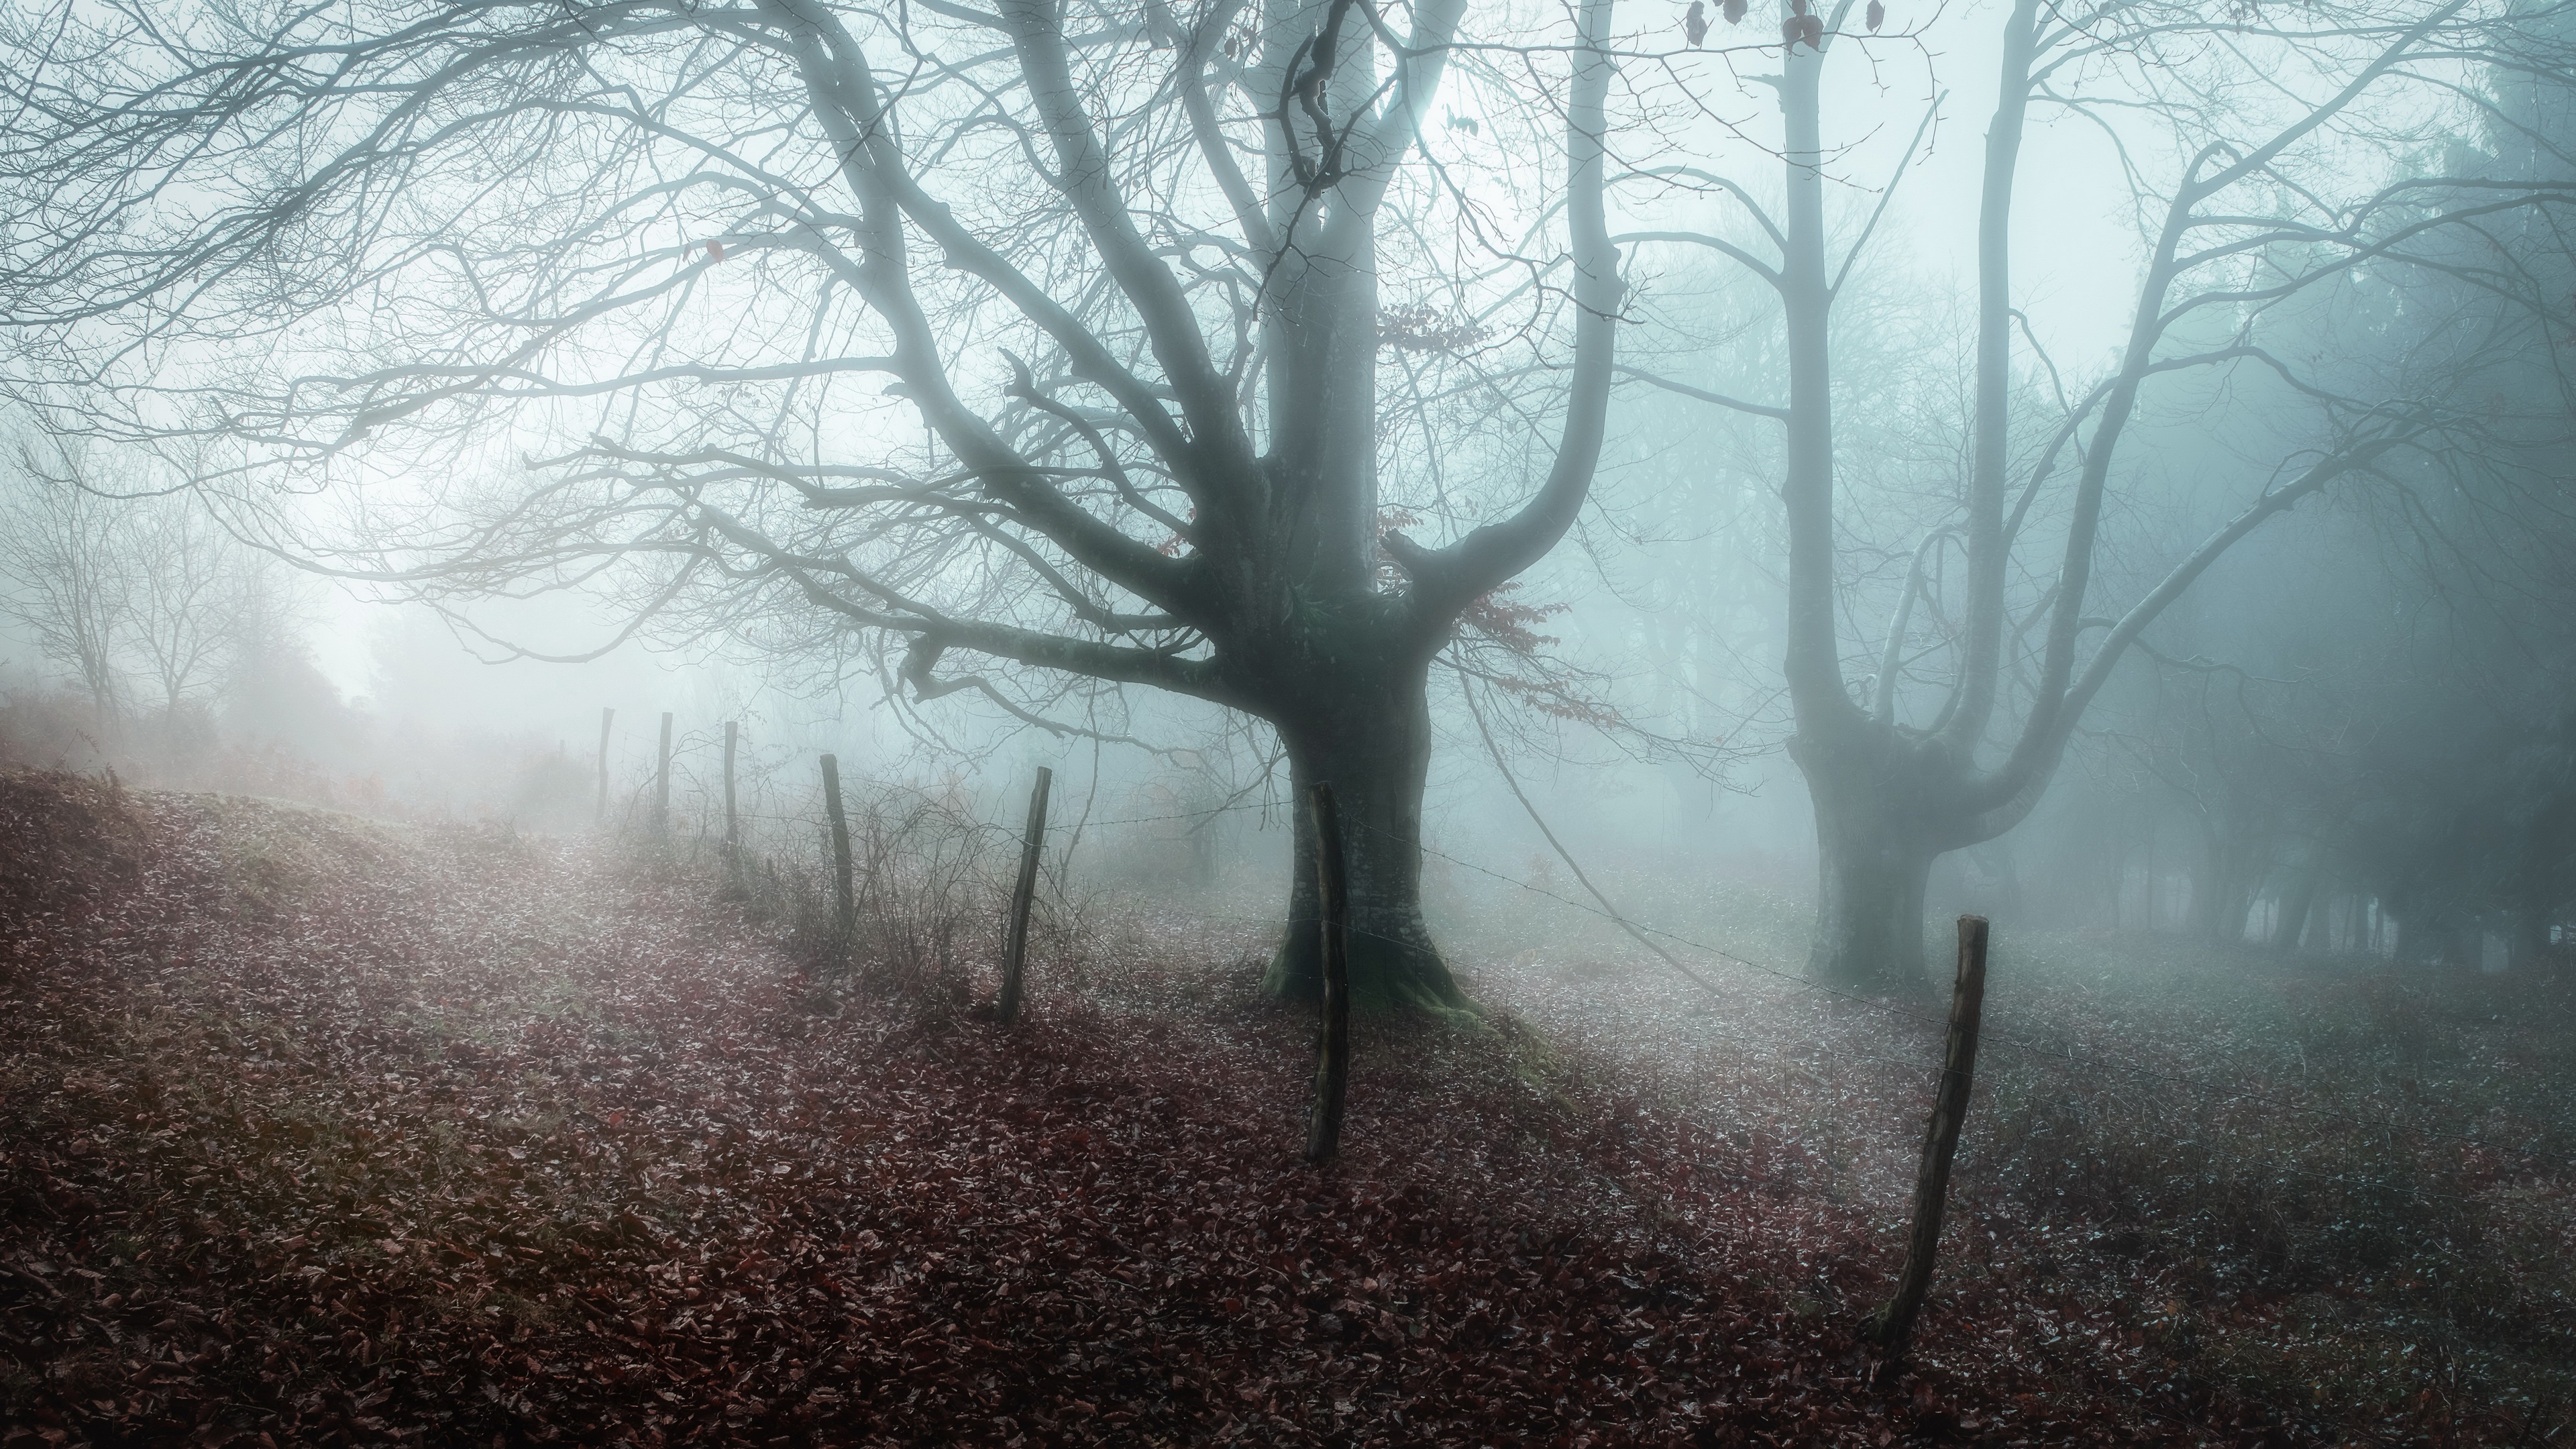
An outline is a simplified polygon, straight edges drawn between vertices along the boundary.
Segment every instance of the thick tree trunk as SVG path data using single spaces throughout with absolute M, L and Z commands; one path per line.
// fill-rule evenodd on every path
M 1432 940 L 1421 910 L 1421 810 L 1431 750 L 1425 664 L 1393 664 L 1386 680 L 1312 691 L 1318 698 L 1274 721 L 1290 756 L 1292 799 L 1304 801 L 1317 781 L 1332 784 L 1342 825 L 1348 913 L 1348 975 L 1352 1004 L 1362 1010 L 1466 1008 L 1468 1004 Z M 1296 809 L 1287 929 L 1263 983 L 1269 993 L 1308 1004 L 1320 1000 L 1322 963 L 1312 813 Z
M 1819 776 L 1831 779 L 1830 769 L 1801 760 L 1809 778 L 1817 828 L 1820 868 L 1818 906 L 1808 968 L 1809 979 L 1838 990 L 1929 997 L 1925 949 L 1925 894 L 1932 866 L 1941 853 L 1929 828 L 1895 806 L 1887 792 L 1846 782 L 1818 786 Z
M 2269 946 L 2277 954 L 2295 954 L 2299 952 L 2318 898 L 2323 875 L 2321 868 L 2312 865 L 2298 873 L 2290 890 L 2282 896 L 2279 915 L 2274 923 Z

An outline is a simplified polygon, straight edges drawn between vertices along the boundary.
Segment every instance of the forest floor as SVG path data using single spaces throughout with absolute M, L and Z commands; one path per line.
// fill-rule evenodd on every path
M 1853 1330 L 1895 1269 L 1937 1023 L 1738 972 L 1718 999 L 1605 951 L 1491 951 L 1471 977 L 1484 1022 L 1361 1024 L 1343 1161 L 1298 1164 L 1312 1026 L 1260 997 L 1246 928 L 1119 913 L 1039 974 L 1025 1021 L 1005 1029 L 951 1003 L 820 992 L 782 939 L 692 874 L 594 845 L 390 826 L 263 801 L 126 793 L 66 776 L 2 775 L 0 795 L 0 1444 L 693 1442 L 807 1444 L 2532 1444 L 2564 1442 L 2576 1354 L 2576 1156 L 2568 1084 L 2576 1017 L 2563 986 L 2230 963 L 2162 944 L 2053 938 L 1997 954 L 1998 1009 L 1958 1179 L 1943 1269 L 1908 1364 L 1874 1377 Z

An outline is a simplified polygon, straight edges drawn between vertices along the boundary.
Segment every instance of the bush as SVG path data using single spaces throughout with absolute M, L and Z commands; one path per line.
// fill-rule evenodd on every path
M 829 827 L 815 821 L 813 846 L 787 849 L 739 864 L 737 885 L 763 917 L 784 926 L 790 950 L 825 1003 L 846 989 L 909 1004 L 925 1021 L 944 1022 L 962 1014 L 970 1004 L 973 969 L 999 960 L 1010 852 L 998 849 L 1000 832 L 973 819 L 961 805 L 900 786 L 859 786 L 845 794 L 845 815 L 850 838 L 853 920 L 846 928 L 841 920 Z

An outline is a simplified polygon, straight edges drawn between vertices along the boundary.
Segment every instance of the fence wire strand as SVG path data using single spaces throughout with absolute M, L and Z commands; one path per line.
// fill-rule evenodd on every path
M 1895 1018 L 1946 1029 L 1948 1018 L 1826 984 L 1720 946 L 1630 918 L 1617 911 L 1542 887 L 1376 826 L 1354 821 L 1349 825 L 1621 928 L 1675 967 L 1678 973 L 1717 998 L 1726 995 L 1719 986 L 1681 967 L 1646 938 L 1654 936 L 1762 976 Z M 2329 1107 L 2292 1101 L 2262 1090 L 2205 1083 L 2181 1074 L 2104 1058 L 2084 1056 L 2006 1031 L 1986 1030 L 1980 1039 L 2069 1072 L 2079 1069 L 2171 1085 L 2206 1100 L 2263 1102 L 2281 1110 L 2383 1133 L 2414 1131 L 2428 1138 L 2493 1151 L 2511 1151 L 2471 1136 L 2374 1119 Z M 1253 801 L 1202 809 L 1087 820 L 1052 820 L 1044 827 L 1048 836 L 1062 838 L 1087 830 L 1182 821 L 1206 822 L 1225 815 L 1290 808 L 1280 801 Z M 957 828 L 1018 840 L 1023 829 L 978 819 L 960 794 L 882 781 L 875 788 L 912 795 L 949 812 Z M 774 810 L 737 810 L 739 818 L 780 826 L 815 827 L 814 815 Z M 1304 921 L 1207 914 L 1201 918 L 1269 928 L 1308 924 Z M 1937 1075 L 1941 1068 L 1872 1056 L 1864 1059 Z M 1349 932 L 1400 947 L 1410 944 L 1355 925 L 1345 925 Z

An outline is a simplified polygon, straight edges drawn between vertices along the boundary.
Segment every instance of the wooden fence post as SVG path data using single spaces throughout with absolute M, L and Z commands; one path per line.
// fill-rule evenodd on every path
M 615 711 L 614 707 L 604 707 L 598 759 L 598 791 L 595 824 L 604 824 L 609 792 L 609 753 L 611 741 L 611 728 Z
M 1983 916 L 1961 915 L 1957 923 L 1958 946 L 1957 969 L 1942 1072 L 1922 1151 L 1908 1248 L 1895 1296 L 1869 1318 L 1863 1333 L 1883 1348 L 1885 1364 L 1901 1360 L 1914 1321 L 1928 1291 L 1942 1227 L 1947 1184 L 1973 1080 L 1985 977 L 1989 924 Z
M 1052 775 L 1049 768 L 1039 767 L 1030 802 L 1022 856 L 1011 904 L 996 1017 L 1005 1024 L 1015 1021 L 1021 1005 L 1029 919 L 1041 856 L 1047 807 Z
M 1347 894 L 1342 842 L 1335 799 L 1329 783 L 1317 782 L 1310 791 L 1318 877 L 1321 1012 L 1315 1085 L 1305 1157 L 1318 1164 L 1337 1156 L 1344 1111 L 1348 1065 Z
M 740 882 L 738 821 L 736 806 L 736 774 L 735 769 L 738 721 L 726 721 L 725 728 L 723 771 L 725 821 L 724 852 L 728 878 Z
M 661 720 L 654 817 L 654 830 L 657 836 L 667 834 L 670 790 L 670 766 L 672 751 L 673 713 L 663 712 Z
M 820 761 L 835 864 L 836 920 L 845 950 L 856 933 L 856 913 L 852 876 L 852 855 L 836 758 L 828 753 L 821 756 Z

